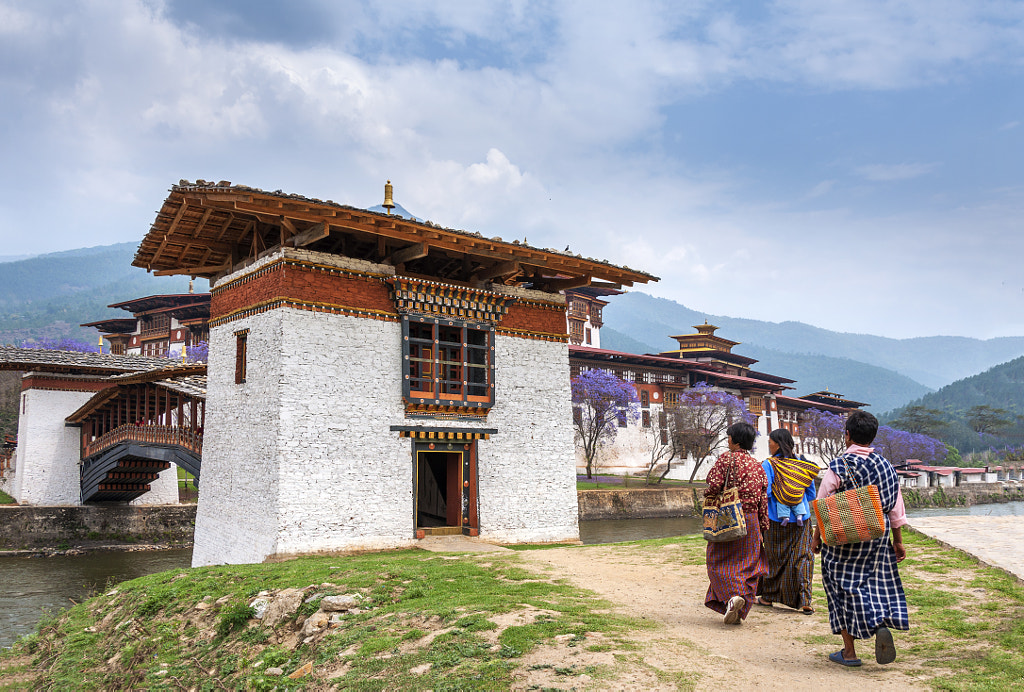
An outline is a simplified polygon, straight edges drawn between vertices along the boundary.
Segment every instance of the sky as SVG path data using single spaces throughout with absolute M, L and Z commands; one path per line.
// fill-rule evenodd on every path
M 257 0 L 0 0 L 0 255 L 36 254 L 143 239 L 171 185 L 198 178 L 295 193 L 364 208 L 381 203 L 388 178 L 400 205 L 433 223 L 612 261 L 662 277 L 635 288 L 713 315 L 807 323 L 835 330 L 904 338 L 929 335 L 1024 336 L 1024 2 L 973 0 L 829 1 L 566 1 Z

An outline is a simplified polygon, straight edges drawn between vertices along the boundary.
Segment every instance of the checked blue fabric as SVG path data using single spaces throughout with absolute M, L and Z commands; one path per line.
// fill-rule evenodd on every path
M 886 532 L 880 538 L 865 542 L 831 546 L 823 545 L 821 549 L 821 564 L 822 580 L 828 602 L 829 618 L 832 633 L 837 634 L 844 629 L 857 639 L 870 639 L 882 624 L 890 629 L 909 630 L 909 619 L 905 594 L 898 571 L 895 553 L 891 544 L 888 512 L 895 506 L 899 491 L 898 477 L 890 462 L 873 451 L 867 458 L 847 453 L 831 461 L 829 467 L 842 481 L 837 493 L 873 483 L 878 487 L 883 510 L 886 514 Z

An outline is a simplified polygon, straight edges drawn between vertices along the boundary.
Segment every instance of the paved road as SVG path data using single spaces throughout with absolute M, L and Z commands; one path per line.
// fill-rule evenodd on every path
M 910 526 L 924 534 L 971 554 L 986 563 L 1011 572 L 1019 578 L 1024 580 L 1024 539 L 1020 536 L 1024 526 L 1024 516 L 936 516 L 925 518 L 910 518 Z

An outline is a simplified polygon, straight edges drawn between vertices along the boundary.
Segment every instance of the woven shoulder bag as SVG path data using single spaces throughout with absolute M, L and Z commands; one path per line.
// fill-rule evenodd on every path
M 726 542 L 733 541 L 746 536 L 747 531 L 742 504 L 737 486 L 729 486 L 732 468 L 730 466 L 723 484 L 723 490 L 716 496 L 705 499 L 703 507 L 703 536 L 709 542 Z
M 812 506 L 823 542 L 830 546 L 862 542 L 875 539 L 884 535 L 886 528 L 878 487 L 874 483 L 841 492 L 813 501 Z M 847 471 L 849 476 L 849 468 L 847 464 Z

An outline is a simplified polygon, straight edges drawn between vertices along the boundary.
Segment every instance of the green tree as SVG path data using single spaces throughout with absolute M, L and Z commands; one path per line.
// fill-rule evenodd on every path
M 892 426 L 907 432 L 926 434 L 934 437 L 941 430 L 947 426 L 948 422 L 942 411 L 920 405 L 912 405 L 905 408 L 896 419 L 892 421 Z
M 965 416 L 972 430 L 980 435 L 989 434 L 995 434 L 1010 424 L 1010 412 L 1005 409 L 984 405 L 976 405 L 967 410 Z

